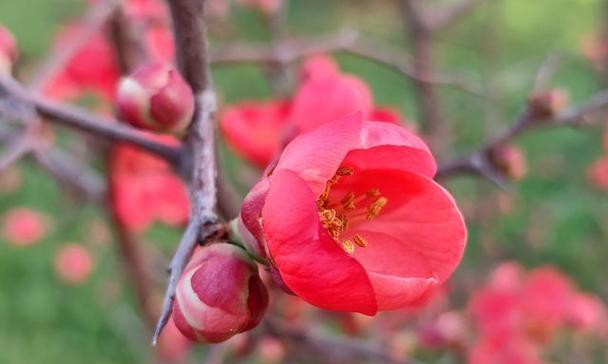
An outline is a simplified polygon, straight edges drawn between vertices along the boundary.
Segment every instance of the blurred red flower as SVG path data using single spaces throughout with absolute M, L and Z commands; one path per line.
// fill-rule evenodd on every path
M 77 97 L 86 92 L 92 92 L 107 100 L 113 100 L 116 87 L 120 73 L 111 44 L 102 32 L 96 32 L 87 39 L 76 51 L 61 71 L 55 75 L 53 79 L 45 88 L 45 92 L 48 96 L 59 99 L 69 99 Z M 61 53 L 73 46 L 82 34 L 87 31 L 86 26 L 79 24 L 72 24 L 65 27 L 57 36 L 54 47 Z
M 173 173 L 170 166 L 165 162 L 154 156 L 128 145 L 118 144 L 113 148 L 110 164 L 110 197 L 113 210 L 120 222 L 133 232 L 140 232 L 146 230 L 153 222 L 158 221 L 171 226 L 177 226 L 185 224 L 189 215 L 189 199 L 187 190 L 181 179 Z M 178 143 L 176 139 L 166 136 L 153 136 L 158 140 L 170 144 Z
M 54 266 L 58 277 L 64 282 L 75 285 L 84 282 L 89 277 L 94 265 L 94 261 L 88 249 L 80 245 L 72 243 L 64 245 L 56 252 Z
M 256 248 L 258 254 L 266 253 L 288 288 L 309 303 L 325 309 L 375 314 L 379 310 L 393 310 L 414 303 L 449 277 L 461 259 L 466 242 L 466 229 L 461 215 L 450 194 L 432 180 L 436 170 L 435 161 L 428 148 L 419 138 L 404 128 L 389 123 L 363 122 L 361 114 L 324 125 L 295 139 L 286 147 L 277 164 L 253 189 L 245 200 L 241 214 L 244 224 L 262 245 Z
M 234 106 L 227 107 L 222 116 L 221 127 L 228 143 L 234 147 L 239 153 L 258 166 L 265 167 L 279 151 L 279 144 L 290 106 L 289 101 L 277 100 L 276 101 L 244 102 Z
M 526 274 L 517 263 L 509 262 L 496 267 L 488 284 L 475 293 L 469 304 L 469 309 L 480 335 L 479 341 L 470 351 L 470 363 L 537 363 L 540 350 L 547 345 L 559 330 L 568 327 L 584 330 L 603 327 L 604 309 L 599 299 L 578 292 L 564 274 L 552 267 L 541 267 L 533 270 Z
M 588 168 L 587 172 L 587 176 L 589 183 L 598 188 L 605 191 L 608 191 L 608 157 L 602 157 L 596 161 Z
M 363 119 L 398 123 L 404 120 L 396 111 L 386 107 L 374 109 L 371 92 L 366 84 L 360 79 L 351 75 L 340 73 L 338 66 L 329 56 L 317 55 L 305 61 L 300 71 L 301 82 L 292 100 L 250 101 L 227 107 L 222 116 L 220 122 L 222 131 L 228 143 L 242 156 L 259 167 L 266 167 L 284 145 L 300 133 L 309 131 L 319 126 L 357 112 L 363 112 Z
M 36 243 L 44 237 L 47 233 L 47 223 L 45 223 L 46 217 L 32 209 L 24 207 L 15 207 L 5 213 L 2 224 L 2 233 L 3 237 L 10 244 L 18 246 L 28 246 Z

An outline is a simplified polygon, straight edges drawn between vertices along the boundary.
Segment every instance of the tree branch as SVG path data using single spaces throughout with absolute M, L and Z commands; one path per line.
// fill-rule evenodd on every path
M 159 156 L 173 165 L 178 165 L 180 161 L 180 156 L 177 148 L 160 143 L 148 137 L 145 133 L 131 127 L 122 122 L 94 115 L 78 108 L 53 102 L 33 93 L 28 92 L 13 80 L 5 77 L 0 77 L 0 93 L 12 98 L 15 103 L 20 103 L 32 108 L 41 116 L 57 123 L 81 130 L 112 141 L 127 143 Z
M 469 14 L 486 0 L 461 0 L 456 2 L 442 6 L 438 9 L 433 9 L 428 11 L 427 22 L 428 26 L 433 33 L 437 33 L 447 29 Z
M 178 67 L 192 88 L 195 98 L 195 113 L 184 144 L 182 156 L 187 161 L 183 165 L 190 178 L 190 192 L 192 209 L 189 223 L 170 265 L 170 276 L 162 311 L 152 341 L 155 344 L 172 311 L 176 285 L 197 242 L 205 242 L 218 230 L 217 199 L 217 187 L 216 180 L 217 174 L 213 118 L 216 111 L 216 101 L 215 94 L 211 86 L 207 45 L 204 0 L 168 0 L 173 22 Z
M 37 163 L 52 175 L 56 179 L 61 182 L 65 183 L 81 195 L 94 202 L 103 202 L 106 195 L 106 185 L 102 178 L 94 171 L 83 165 L 70 155 L 56 148 L 47 148 L 43 150 L 35 150 L 33 156 Z
M 440 166 L 435 178 L 440 180 L 460 175 L 475 175 L 487 178 L 500 186 L 505 184 L 496 177 L 503 175 L 493 165 L 489 160 L 489 153 L 494 150 L 510 142 L 527 131 L 533 129 L 545 127 L 576 126 L 588 115 L 601 109 L 608 107 L 608 90 L 604 90 L 591 97 L 588 101 L 565 110 L 554 117 L 550 120 L 539 120 L 534 117 L 530 104 L 525 109 L 519 117 L 510 127 L 490 141 L 479 147 L 476 151 Z
M 410 41 L 412 46 L 413 64 L 413 72 L 420 77 L 426 78 L 433 74 L 435 65 L 432 44 L 432 32 L 424 18 L 421 7 L 421 3 L 415 0 L 403 0 L 402 5 L 403 19 L 404 17 L 406 28 L 406 34 Z M 432 143 L 437 139 L 442 140 L 442 145 L 446 141 L 442 138 L 448 136 L 440 132 L 445 130 L 445 125 L 442 125 L 442 117 L 441 108 L 437 94 L 432 84 L 419 79 L 413 81 L 419 111 L 422 123 L 422 130 L 431 137 Z
M 263 64 L 272 63 L 289 64 L 311 55 L 322 53 L 341 52 L 356 56 L 387 67 L 392 69 L 408 79 L 422 83 L 453 87 L 474 95 L 482 95 L 478 87 L 474 86 L 461 75 L 446 73 L 432 73 L 422 74 L 416 71 L 414 66 L 402 51 L 385 45 L 379 45 L 374 41 L 366 40 L 351 29 L 346 28 L 336 34 L 314 39 L 294 39 L 277 42 L 273 45 L 245 43 L 233 43 L 216 49 L 211 52 L 211 63 L 216 66 L 245 63 L 254 63 Z
M 308 354 L 314 354 L 323 356 L 330 363 L 351 363 L 366 360 L 376 363 L 401 364 L 416 364 L 416 362 L 410 359 L 398 359 L 391 356 L 385 348 L 374 346 L 364 340 L 347 337 L 334 337 L 321 333 L 302 329 L 287 325 L 278 320 L 266 318 L 264 322 L 266 330 L 272 335 L 282 340 L 286 340 L 292 342 L 295 347 L 313 351 Z

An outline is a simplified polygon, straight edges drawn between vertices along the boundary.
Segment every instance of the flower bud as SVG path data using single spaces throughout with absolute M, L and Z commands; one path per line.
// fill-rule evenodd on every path
M 187 337 L 192 340 L 203 342 L 215 343 L 224 341 L 238 333 L 250 330 L 260 322 L 268 305 L 268 293 L 259 276 L 257 267 L 242 248 L 230 244 L 216 244 L 198 249 L 176 287 L 176 300 L 174 305 L 173 320 L 180 331 Z
M 150 64 L 141 67 L 128 77 L 122 79 L 117 90 L 117 102 L 119 115 L 135 127 L 161 132 L 180 133 L 189 125 L 194 109 L 194 100 L 191 89 L 178 72 L 172 66 L 159 64 Z
M 541 91 L 531 95 L 528 100 L 528 106 L 535 120 L 549 120 L 554 118 L 568 105 L 568 95 L 564 90 L 558 89 L 550 89 L 552 90 Z
M 12 68 L 12 66 L 17 59 L 18 55 L 18 51 L 15 40 L 12 34 L 4 27 L 0 25 L 0 75 L 5 74 L 9 74 Z
M 527 174 L 527 167 L 525 157 L 522 150 L 512 145 L 505 145 L 494 149 L 489 152 L 489 159 L 493 166 L 506 176 L 516 181 L 520 180 Z

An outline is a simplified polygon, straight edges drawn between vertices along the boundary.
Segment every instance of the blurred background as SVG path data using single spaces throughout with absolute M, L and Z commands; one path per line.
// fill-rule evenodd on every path
M 13 364 L 46 363 L 83 363 L 96 364 L 153 362 L 149 347 L 149 334 L 137 312 L 133 290 L 129 288 L 113 241 L 116 237 L 102 209 L 96 204 L 80 202 L 28 158 L 0 174 L 0 218 L 3 224 L 0 245 L 0 362 Z M 518 171 L 505 191 L 483 179 L 467 177 L 451 179 L 444 184 L 456 197 L 468 221 L 469 239 L 465 258 L 452 280 L 455 289 L 450 293 L 449 310 L 464 310 L 471 295 L 499 262 L 514 261 L 529 269 L 549 264 L 563 271 L 580 289 L 608 299 L 606 260 L 608 255 L 608 183 L 594 163 L 602 158 L 604 126 L 599 122 L 580 128 L 548 128 L 527 133 L 512 143 L 518 154 L 516 165 Z M 608 60 L 600 50 L 603 24 L 608 24 L 608 4 L 601 0 L 487 0 L 434 39 L 436 69 L 455 71 L 480 90 L 481 96 L 452 87 L 436 87 L 447 132 L 437 148 L 439 161 L 451 160 L 474 149 L 509 126 L 523 110 L 538 72 L 550 55 L 560 62 L 548 85 L 565 90 L 572 105 L 585 100 L 605 86 Z M 356 1 L 289 0 L 285 21 L 290 35 L 306 37 L 324 36 L 348 28 L 403 51 L 404 57 L 412 52 L 396 0 Z M 26 79 L 52 48 L 63 27 L 83 15 L 90 4 L 82 0 L 23 0 L 0 2 L 0 22 L 14 33 L 21 54 L 16 73 Z M 370 86 L 376 103 L 396 108 L 413 125 L 420 116 L 412 83 L 388 68 L 358 57 L 338 53 L 335 57 L 344 72 L 357 75 Z M 262 67 L 255 65 L 231 65 L 214 68 L 214 79 L 223 106 L 245 100 L 266 100 L 276 95 Z M 216 48 L 229 41 L 269 42 L 273 37 L 264 15 L 252 7 L 230 4 L 229 10 L 213 21 L 210 44 Z M 155 255 L 170 256 L 180 236 L 180 228 L 156 224 L 140 234 L 138 243 L 154 246 Z M 233 180 L 244 194 L 252 177 L 258 172 L 223 143 L 220 151 Z M 22 214 L 19 224 L 31 224 L 36 244 L 11 242 L 11 217 Z M 437 352 L 413 349 L 414 354 L 430 362 L 460 362 Z M 74 278 L 61 270 L 61 259 L 75 259 L 83 274 Z M 189 359 L 200 363 L 207 347 L 194 347 Z M 605 355 L 588 355 L 587 362 L 605 362 Z M 253 362 L 269 362 L 263 354 L 242 360 Z M 86 95 L 77 101 L 86 106 L 95 104 Z M 555 363 L 576 362 L 560 356 L 553 358 Z M 70 243 L 85 249 L 65 252 Z M 415 325 L 402 330 L 416 333 Z M 59 132 L 60 142 L 70 137 Z M 451 3 L 437 0 L 428 3 Z

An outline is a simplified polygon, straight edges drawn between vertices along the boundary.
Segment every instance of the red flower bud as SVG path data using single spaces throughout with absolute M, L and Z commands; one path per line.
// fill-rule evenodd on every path
M 159 64 L 150 64 L 141 67 L 132 74 L 121 81 L 117 93 L 117 104 L 120 115 L 127 121 L 136 127 L 161 132 L 167 132 L 178 133 L 182 131 L 188 126 L 194 112 L 194 99 L 190 87 L 175 69 L 171 66 Z
M 250 330 L 260 322 L 268 305 L 268 293 L 258 274 L 257 266 L 250 260 L 245 251 L 236 246 L 228 244 L 215 244 L 197 250 L 177 286 L 173 317 L 175 324 L 184 335 L 192 340 L 215 343 L 224 341 L 238 333 Z
M 15 40 L 12 34 L 4 27 L 0 25 L 0 74 L 6 74 L 10 73 L 13 64 L 17 59 L 18 55 L 18 51 Z

